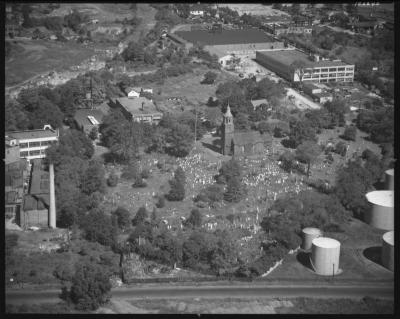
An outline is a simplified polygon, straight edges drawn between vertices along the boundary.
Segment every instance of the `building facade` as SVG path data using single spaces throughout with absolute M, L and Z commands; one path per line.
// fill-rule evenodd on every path
M 323 83 L 332 82 L 353 82 L 355 66 L 338 60 L 321 60 L 317 57 L 314 57 L 311 61 L 309 56 L 302 52 L 297 50 L 291 49 L 292 50 L 268 51 L 256 51 L 256 61 L 265 67 L 276 73 L 287 80 L 292 82 L 311 81 Z M 296 61 L 303 65 L 301 68 L 293 65 Z
M 45 150 L 50 146 L 58 142 L 59 136 L 59 130 L 52 129 L 50 125 L 45 125 L 43 129 L 24 131 L 14 131 L 6 133 L 6 138 L 12 139 L 16 140 L 19 146 L 19 157 L 24 158 L 30 161 L 30 160 L 38 158 L 45 158 Z

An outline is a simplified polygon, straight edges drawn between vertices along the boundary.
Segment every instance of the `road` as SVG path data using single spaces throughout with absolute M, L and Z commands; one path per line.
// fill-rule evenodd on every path
M 295 97 L 295 102 L 296 106 L 300 109 L 308 109 L 306 108 L 313 109 L 320 109 L 321 107 L 320 105 L 316 103 L 305 97 L 296 91 L 291 88 L 287 88 L 287 97 L 291 96 L 291 95 Z
M 394 289 L 392 285 L 372 284 L 363 283 L 356 285 L 347 285 L 343 284 L 327 285 L 242 285 L 216 286 L 165 286 L 130 288 L 116 288 L 112 290 L 112 298 L 120 300 L 148 299 L 170 299 L 201 298 L 265 298 L 269 299 L 280 298 L 295 298 L 300 297 L 323 298 L 360 298 L 367 296 L 388 299 L 394 299 Z M 6 290 L 6 304 L 26 304 L 49 303 L 56 303 L 60 301 L 58 297 L 60 290 L 56 289 L 39 291 L 19 290 Z

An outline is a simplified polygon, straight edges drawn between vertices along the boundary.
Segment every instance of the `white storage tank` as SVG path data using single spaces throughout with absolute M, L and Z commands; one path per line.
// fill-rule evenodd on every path
M 383 190 L 381 191 L 373 191 L 366 194 L 366 197 L 370 205 L 369 209 L 365 212 L 364 217 L 364 221 L 370 225 L 379 229 L 386 230 L 394 230 L 394 191 L 388 190 Z
M 339 273 L 340 242 L 334 239 L 325 237 L 321 237 L 313 239 L 312 244 L 311 263 L 314 270 L 317 274 L 322 275 L 330 276 L 335 275 Z
M 322 232 L 320 229 L 311 227 L 307 227 L 302 230 L 302 244 L 301 248 L 304 250 L 309 250 L 310 248 L 311 250 L 313 238 L 314 239 L 322 236 Z
M 381 261 L 383 266 L 390 270 L 394 272 L 394 231 L 390 231 L 390 232 L 385 233 L 382 238 L 382 248 Z
M 385 189 L 388 190 L 394 190 L 394 169 L 390 169 L 385 171 Z

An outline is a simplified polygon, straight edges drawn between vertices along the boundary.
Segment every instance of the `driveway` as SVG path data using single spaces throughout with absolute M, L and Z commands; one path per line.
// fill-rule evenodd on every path
M 300 109 L 320 109 L 321 107 L 320 105 L 307 98 L 291 88 L 287 88 L 287 97 L 292 96 L 294 96 L 294 102 L 296 106 Z

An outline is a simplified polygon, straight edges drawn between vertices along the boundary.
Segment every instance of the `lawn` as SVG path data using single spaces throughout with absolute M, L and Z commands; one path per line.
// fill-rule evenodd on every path
M 5 62 L 5 85 L 14 85 L 27 80 L 38 75 L 47 73 L 54 70 L 59 72 L 65 70 L 74 65 L 79 64 L 94 54 L 94 48 L 78 44 L 71 41 L 64 43 L 54 41 L 38 40 L 16 40 L 11 43 L 18 45 L 18 50 L 11 54 L 11 57 L 7 58 Z
M 195 69 L 193 73 L 190 73 L 176 77 L 171 77 L 166 79 L 163 85 L 159 85 L 155 84 L 153 87 L 153 91 L 158 94 L 161 90 L 161 94 L 155 96 L 155 100 L 157 104 L 162 110 L 175 112 L 177 111 L 181 111 L 181 104 L 186 111 L 194 108 L 194 107 L 199 105 L 204 106 L 207 102 L 208 98 L 211 96 L 215 97 L 215 91 L 219 84 L 231 79 L 237 79 L 237 78 L 225 72 L 213 70 L 211 71 L 219 74 L 215 84 L 210 85 L 200 84 L 204 78 L 204 74 L 210 70 L 206 66 L 202 66 Z M 182 102 L 168 101 L 172 97 L 178 97 L 182 99 Z

